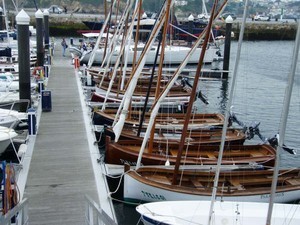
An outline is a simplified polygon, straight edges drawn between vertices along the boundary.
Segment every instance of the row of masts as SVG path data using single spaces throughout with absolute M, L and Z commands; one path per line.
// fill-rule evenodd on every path
M 133 66 L 126 90 L 123 98 L 120 104 L 119 108 L 112 126 L 115 137 L 115 141 L 117 142 L 120 136 L 130 109 L 133 94 L 145 63 L 145 57 L 147 57 L 147 52 L 152 45 L 154 40 L 157 36 L 159 31 L 162 29 L 162 35 L 158 47 L 166 45 L 166 40 L 169 14 L 174 2 L 171 0 L 167 0 L 163 6 L 157 22 L 154 26 L 151 34 L 145 46 L 141 56 Z M 172 77 L 162 91 L 159 91 L 161 77 L 163 65 L 162 61 L 164 57 L 161 57 L 158 70 L 155 97 L 155 101 L 151 107 L 151 114 L 150 118 L 141 147 L 135 169 L 137 170 L 142 167 L 141 162 L 146 145 L 148 144 L 148 150 L 150 153 L 153 147 L 155 124 L 156 116 L 163 100 L 171 88 L 186 65 L 190 54 L 188 54 L 185 59 L 175 71 Z M 212 215 L 216 197 L 219 175 L 222 162 L 222 155 L 223 153 L 229 117 L 230 108 L 232 103 L 235 81 L 238 68 L 241 46 L 246 19 L 248 1 L 246 1 L 242 27 L 240 33 L 238 51 L 233 74 L 229 99 L 222 130 L 222 138 L 220 144 L 219 154 L 217 163 L 213 189 L 210 213 Z M 206 49 L 211 33 L 211 29 L 213 22 L 220 14 L 228 1 L 225 0 L 222 5 L 218 7 L 218 1 L 215 1 L 208 24 L 204 31 L 198 38 L 191 48 L 190 53 L 192 53 L 202 42 L 202 48 L 192 89 L 191 88 L 190 99 L 195 99 L 197 87 L 200 76 Z M 178 178 L 179 168 L 181 164 L 182 156 L 189 124 L 192 112 L 193 105 L 191 100 L 187 107 L 185 121 L 183 125 L 182 133 L 178 147 L 177 159 L 175 165 L 172 182 L 172 185 L 178 185 Z M 276 176 L 276 172 L 278 168 L 279 158 L 278 160 L 279 150 L 276 152 L 277 158 L 274 171 L 274 176 Z M 138 17 L 138 19 L 140 14 L 139 8 L 135 8 L 133 18 Z M 268 221 L 272 214 L 272 207 L 269 208 Z M 162 47 L 160 53 L 163 56 L 164 48 Z M 211 224 L 211 215 L 209 218 L 208 224 Z M 88 68 L 91 68 L 92 63 L 89 62 Z M 271 196 L 270 205 L 273 205 L 272 198 Z M 113 71 L 116 71 L 118 67 L 115 66 Z M 277 182 L 273 180 L 275 186 L 276 188 Z M 141 0 L 137 5 L 141 5 Z M 114 76 L 110 78 L 114 81 Z M 140 128 L 143 120 L 141 119 Z M 146 101 L 144 105 L 148 105 Z M 275 195 L 274 191 L 271 195 Z

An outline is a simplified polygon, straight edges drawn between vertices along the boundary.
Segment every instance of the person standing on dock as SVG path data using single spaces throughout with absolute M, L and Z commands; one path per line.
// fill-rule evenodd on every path
M 65 52 L 67 47 L 68 47 L 66 42 L 65 39 L 66 38 L 63 38 L 61 44 L 63 48 L 63 53 L 62 54 L 64 58 L 65 56 Z

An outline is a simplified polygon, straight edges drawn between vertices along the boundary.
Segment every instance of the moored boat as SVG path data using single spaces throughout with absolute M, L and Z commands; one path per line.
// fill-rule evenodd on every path
M 222 165 L 235 165 L 242 164 L 246 165 L 253 164 L 258 164 L 270 166 L 274 166 L 275 150 L 269 145 L 248 145 L 236 144 L 236 142 L 242 142 L 243 139 L 234 138 L 230 139 L 230 134 L 226 141 L 226 146 L 224 150 L 224 155 L 222 158 Z M 198 142 L 190 143 L 188 137 L 184 147 L 184 152 L 181 157 L 181 165 L 216 165 L 218 160 L 220 138 L 214 141 L 210 140 L 212 144 L 208 144 L 209 140 L 198 139 Z M 112 142 L 107 137 L 105 145 L 105 162 L 111 164 L 118 164 L 122 165 L 125 164 L 136 165 L 142 141 L 138 140 L 118 140 L 118 142 Z M 144 165 L 162 165 L 169 164 L 174 165 L 178 154 L 178 147 L 179 141 L 169 140 L 171 141 L 159 141 L 158 139 L 154 139 L 153 146 L 147 145 L 142 156 L 141 163 Z M 230 141 L 234 142 L 231 145 Z
M 206 200 L 210 201 L 215 177 L 215 172 L 211 171 L 196 171 L 180 170 L 179 175 L 182 181 L 176 185 L 172 184 L 172 180 L 174 169 L 166 169 L 153 167 L 141 167 L 137 170 L 129 170 L 124 173 L 124 200 L 128 202 L 142 202 L 163 201 L 186 200 Z M 273 173 L 272 169 L 263 170 L 243 171 L 239 170 L 235 171 L 221 171 L 217 188 L 217 192 L 216 201 L 223 201 L 268 202 L 270 197 L 272 179 Z M 277 184 L 276 195 L 274 199 L 275 203 L 283 203 L 292 202 L 298 200 L 300 195 L 300 169 L 294 168 L 295 169 L 280 170 Z
M 208 113 L 200 114 L 202 113 L 197 113 L 191 116 L 191 122 L 189 128 L 191 130 L 196 130 L 218 126 L 222 126 L 224 122 L 224 118 L 222 114 L 214 113 Z M 179 113 L 161 113 L 157 116 L 156 127 L 157 129 L 178 130 L 182 129 L 184 120 L 185 114 Z M 94 124 L 99 125 L 112 125 L 116 114 L 116 110 L 98 110 L 94 112 L 94 117 L 98 117 L 94 119 Z M 131 110 L 128 117 L 126 121 L 126 125 L 130 127 L 138 127 L 140 122 L 141 116 L 141 111 L 137 111 Z M 150 116 L 150 114 L 146 112 L 143 126 L 147 127 Z
M 136 207 L 137 212 L 140 213 L 142 222 L 146 225 L 155 225 L 159 224 L 170 225 L 168 224 L 176 225 L 205 224 L 209 219 L 209 210 L 211 202 L 209 201 L 168 201 L 164 202 L 155 202 L 142 204 Z M 238 224 L 240 223 L 244 225 L 266 225 L 266 218 L 268 207 L 268 203 L 246 202 L 224 201 L 217 201 L 213 212 L 214 222 L 215 225 L 224 225 L 224 223 L 230 223 L 231 220 Z M 300 208 L 298 204 L 274 204 L 274 214 L 271 221 L 271 225 L 283 225 L 281 224 L 298 225 L 300 222 Z
M 173 64 L 178 65 L 184 60 L 186 56 L 189 52 L 191 47 L 170 45 L 165 47 L 164 58 L 164 64 L 167 65 Z M 136 47 L 133 45 L 126 47 L 127 54 L 127 64 L 131 64 L 132 66 L 135 52 L 136 52 L 136 60 L 138 60 L 141 55 L 144 48 L 144 44 L 140 44 Z M 220 57 L 220 49 L 212 44 L 206 51 L 206 54 L 204 59 L 204 63 L 208 64 L 212 62 Z M 105 50 L 104 48 L 100 48 L 96 50 L 96 55 L 93 64 L 103 64 L 104 52 L 107 54 L 111 53 L 109 49 Z M 148 65 L 152 65 L 155 61 L 155 57 L 157 50 L 157 45 L 153 45 L 151 49 L 147 54 L 147 58 L 145 64 Z M 201 52 L 201 48 L 197 48 L 190 58 L 187 64 L 197 64 L 199 60 L 199 56 Z M 109 64 L 115 64 L 118 57 L 120 53 L 121 46 L 119 44 L 112 53 L 112 58 L 111 56 Z M 84 54 L 80 59 L 81 63 L 87 64 L 90 58 L 92 51 L 91 51 Z M 159 57 L 156 62 L 158 65 L 159 61 Z

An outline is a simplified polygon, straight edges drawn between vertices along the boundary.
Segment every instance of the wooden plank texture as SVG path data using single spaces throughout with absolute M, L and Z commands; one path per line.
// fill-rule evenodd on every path
M 24 196 L 29 199 L 29 224 L 34 225 L 50 225 L 65 224 L 80 225 L 85 224 L 85 208 L 84 195 L 86 194 L 97 202 L 99 202 L 87 139 L 77 85 L 71 57 L 67 50 L 66 57 L 62 56 L 60 41 L 58 38 L 56 45 L 47 90 L 51 91 L 52 108 L 51 112 L 43 112 L 41 117 L 26 186 Z

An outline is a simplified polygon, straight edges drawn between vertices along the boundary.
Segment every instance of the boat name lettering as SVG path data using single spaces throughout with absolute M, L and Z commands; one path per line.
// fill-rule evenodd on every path
M 156 194 L 148 193 L 150 192 L 141 191 L 144 196 L 145 197 L 153 199 L 158 200 L 166 201 L 166 198 L 164 196 Z
M 129 164 L 131 166 L 136 166 L 136 162 L 128 161 L 129 160 L 120 159 L 120 161 L 122 165 Z M 143 165 L 142 163 L 141 165 Z
M 270 194 L 263 194 L 265 195 L 261 195 L 261 199 L 270 198 Z M 284 196 L 284 192 L 280 192 L 282 193 L 276 193 L 276 195 L 274 196 L 279 197 L 283 197 Z

